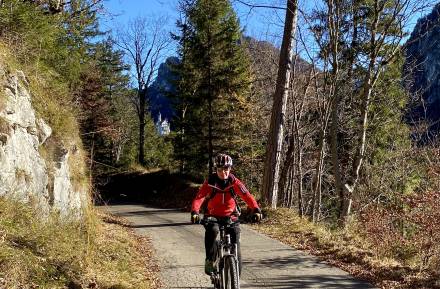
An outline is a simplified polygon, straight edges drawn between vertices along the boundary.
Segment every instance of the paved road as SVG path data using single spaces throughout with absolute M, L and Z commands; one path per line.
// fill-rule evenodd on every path
M 128 219 L 137 233 L 150 236 L 160 262 L 162 280 L 166 288 L 213 288 L 207 275 L 203 273 L 204 257 L 204 248 L 203 242 L 204 230 L 202 226 L 189 224 L 189 214 L 176 210 L 157 209 L 140 205 L 117 205 L 105 207 L 109 212 Z M 254 231 L 245 225 L 241 225 L 241 237 L 243 261 L 244 267 L 241 278 L 241 288 L 269 288 L 280 289 L 303 288 L 375 288 L 367 283 L 355 279 L 342 270 L 328 266 L 314 257 L 293 249 L 279 242 Z

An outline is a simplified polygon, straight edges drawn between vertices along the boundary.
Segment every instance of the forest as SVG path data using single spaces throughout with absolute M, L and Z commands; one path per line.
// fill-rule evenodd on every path
M 98 20 L 106 11 L 104 0 L 2 0 L 0 4 L 0 51 L 7 46 L 28 75 L 32 75 L 35 90 L 46 91 L 45 97 L 33 100 L 38 112 L 47 118 L 56 133 L 52 141 L 62 142 L 73 121 L 77 121 L 91 181 L 122 172 L 163 170 L 199 181 L 213 172 L 213 157 L 218 153 L 229 153 L 234 160 L 234 172 L 248 187 L 270 213 L 286 207 L 303 219 L 333 230 L 351 230 L 366 240 L 378 255 L 393 259 L 429 275 L 440 270 L 440 177 L 439 98 L 436 91 L 439 57 L 435 59 L 421 55 L 436 48 L 440 6 L 431 1 L 401 0 L 325 0 L 306 7 L 296 0 L 291 0 L 262 5 L 250 0 L 178 0 L 179 17 L 172 32 L 163 25 L 164 18 L 157 16 L 139 16 L 117 31 L 102 31 Z M 234 10 L 236 3 L 251 9 L 278 11 L 284 18 L 280 45 L 246 35 Z M 165 117 L 171 131 L 164 132 L 158 129 Z M 60 105 L 63 111 L 55 111 L 53 103 Z

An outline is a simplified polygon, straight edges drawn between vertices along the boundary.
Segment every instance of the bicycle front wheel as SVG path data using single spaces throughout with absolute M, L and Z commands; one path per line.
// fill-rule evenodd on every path
M 239 278 L 237 264 L 236 260 L 234 256 L 226 256 L 224 260 L 225 261 L 224 266 L 224 273 L 225 279 L 224 281 L 225 287 L 223 288 L 228 289 L 239 289 Z

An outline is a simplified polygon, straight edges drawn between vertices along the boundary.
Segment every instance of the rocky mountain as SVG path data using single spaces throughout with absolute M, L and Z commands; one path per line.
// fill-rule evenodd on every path
M 167 94 L 176 92 L 173 83 L 176 77 L 171 68 L 172 64 L 177 64 L 179 60 L 177 57 L 168 57 L 165 62 L 160 65 L 159 67 L 157 76 L 155 80 L 149 88 L 148 92 L 148 96 L 149 106 L 150 112 L 155 122 L 159 119 L 159 113 L 162 119 L 166 119 L 170 120 L 173 116 L 174 112 L 171 101 L 167 96 Z
M 427 120 L 430 124 L 430 131 L 438 131 L 440 128 L 440 38 L 440 3 L 433 8 L 432 12 L 423 18 L 419 19 L 407 43 L 405 70 L 410 76 L 409 91 L 422 101 L 415 105 L 412 109 L 409 117 L 410 121 Z
M 279 53 L 279 49 L 272 44 L 266 41 L 261 41 L 247 36 L 242 38 L 242 44 L 246 49 L 250 57 L 250 62 L 254 73 L 258 74 L 256 82 L 254 83 L 255 89 L 267 96 L 269 103 L 271 101 L 277 75 L 277 68 Z M 149 109 L 154 121 L 157 122 L 160 114 L 162 119 L 172 120 L 174 114 L 173 104 L 166 94 L 175 93 L 175 88 L 173 84 L 177 77 L 172 71 L 171 66 L 179 62 L 178 57 L 168 57 L 165 62 L 160 65 L 156 79 L 149 88 L 148 93 Z M 304 71 L 311 65 L 299 57 L 296 64 L 298 71 Z
M 0 196 L 10 196 L 15 199 L 33 203 L 46 213 L 51 209 L 55 209 L 63 215 L 79 215 L 82 209 L 88 205 L 87 186 L 72 181 L 72 165 L 83 161 L 80 151 L 75 143 L 60 143 L 52 141 L 52 130 L 45 120 L 37 116 L 32 104 L 32 98 L 28 81 L 23 72 L 19 71 L 11 72 L 0 61 Z

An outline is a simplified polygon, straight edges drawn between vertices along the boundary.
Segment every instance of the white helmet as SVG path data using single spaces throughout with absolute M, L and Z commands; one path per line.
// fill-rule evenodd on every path
M 215 158 L 214 165 L 216 168 L 227 167 L 231 167 L 233 163 L 232 160 L 232 159 L 229 155 L 225 154 L 218 154 Z

